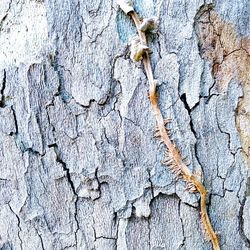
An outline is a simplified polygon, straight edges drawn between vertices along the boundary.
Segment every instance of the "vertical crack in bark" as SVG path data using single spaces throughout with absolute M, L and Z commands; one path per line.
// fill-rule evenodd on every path
M 20 246 L 21 250 L 23 250 L 23 244 L 20 234 L 21 230 L 22 232 L 20 224 L 20 220 L 19 216 L 15 213 L 9 203 L 8 204 L 9 208 L 13 214 L 14 214 L 17 219 L 18 233 L 18 237 L 20 242 Z
M 41 243 L 42 250 L 46 250 L 45 249 L 43 241 L 41 234 L 39 234 L 37 229 L 35 226 L 35 230 L 38 236 Z
M 46 114 L 48 118 L 48 123 L 50 127 L 51 125 L 52 130 L 52 134 L 53 138 L 52 141 L 55 142 L 55 127 L 51 121 L 51 120 L 48 108 L 52 106 L 52 107 L 56 106 L 54 104 L 54 95 L 53 98 L 50 104 L 46 105 L 45 108 Z M 52 146 L 56 144 L 53 143 L 46 146 L 50 147 L 54 147 Z M 76 120 L 77 122 L 77 119 Z M 77 135 L 78 137 L 78 134 Z
M 57 75 L 59 84 L 58 89 L 56 95 L 56 96 L 60 96 L 63 102 L 66 103 L 67 103 L 69 98 L 72 98 L 66 90 L 65 87 L 63 74 L 59 68 L 61 68 L 60 67 L 66 71 L 67 71 L 71 74 L 70 70 L 68 70 L 64 69 L 64 66 L 59 65 L 59 61 L 58 56 L 59 55 L 58 48 L 58 38 L 57 36 L 56 43 L 56 48 L 55 55 L 50 58 L 51 62 L 51 66 L 52 66 Z
M 102 194 L 101 185 L 100 181 L 98 177 L 98 167 L 96 167 L 95 172 L 95 178 L 97 182 L 98 186 L 96 190 L 97 191 L 99 192 L 98 197 L 97 197 L 92 200 L 96 200 L 100 198 Z
M 199 105 L 200 101 L 196 103 L 194 107 L 191 110 L 187 102 L 186 98 L 186 94 L 185 93 L 180 96 L 180 100 L 183 102 L 184 106 L 188 113 L 190 120 L 189 124 L 190 126 L 191 131 L 193 134 L 196 140 L 195 144 L 194 145 L 195 156 L 197 161 L 201 168 L 202 168 L 202 165 L 198 156 L 198 151 L 197 147 L 198 147 L 197 143 L 198 139 L 196 132 L 194 128 L 194 126 L 191 114 L 194 109 Z
M 84 20 L 84 18 L 79 14 L 79 18 L 80 20 L 79 25 L 79 29 L 80 39 L 76 41 L 80 44 L 81 43 L 83 35 L 82 37 L 82 28 Z M 77 4 L 76 5 L 76 13 L 82 13 L 81 12 L 80 0 L 78 0 Z
M 71 178 L 69 169 L 66 164 L 62 159 L 60 156 L 60 153 L 58 149 L 58 145 L 56 144 L 51 145 L 52 148 L 53 146 L 56 156 L 56 161 L 62 165 L 63 169 L 66 173 L 66 177 L 70 186 L 74 196 L 76 200 L 74 202 L 75 208 L 74 217 L 76 224 L 75 236 L 76 246 L 78 245 L 78 241 L 77 236 L 78 231 L 80 228 L 79 222 L 78 220 L 78 216 L 77 211 L 78 213 L 78 208 L 77 206 L 79 198 L 75 189 L 74 183 L 73 182 Z
M 42 238 L 40 234 L 38 234 L 39 239 L 40 239 L 42 250 L 46 250 L 45 249 Z
M 2 87 L 0 91 L 1 97 L 0 104 L 0 108 L 4 108 L 5 106 L 5 100 L 4 91 L 6 87 L 6 70 L 4 70 L 2 82 Z
M 220 133 L 225 134 L 228 138 L 228 148 L 231 154 L 233 154 L 232 150 L 231 152 L 231 146 L 230 148 L 231 142 L 231 137 L 230 133 L 227 132 L 222 130 L 221 126 L 220 126 L 218 114 L 217 109 L 216 107 L 216 111 L 215 114 L 218 128 L 220 132 Z
M 151 174 L 149 169 L 146 170 L 148 174 L 148 180 L 150 184 L 151 193 L 152 195 L 152 199 L 155 197 L 154 192 L 154 188 L 153 183 L 151 179 Z
M 16 131 L 15 132 L 16 136 L 18 133 L 18 124 L 15 110 L 13 106 L 12 104 L 11 109 L 13 113 L 15 127 Z
M 117 212 L 114 212 L 114 216 L 113 221 L 114 219 L 114 224 L 116 225 L 115 234 L 115 238 L 114 236 L 115 240 L 115 249 L 117 249 L 118 234 L 119 223 L 119 219 L 117 215 Z
M 94 242 L 96 242 L 97 238 L 96 229 L 95 228 L 95 224 L 94 213 L 92 213 L 92 222 L 93 220 L 92 227 L 94 235 Z
M 9 3 L 8 10 L 7 8 L 6 13 L 0 21 L 0 32 L 1 32 L 3 25 L 4 21 L 7 19 L 9 12 L 11 8 L 12 2 L 12 0 L 10 0 Z
M 183 238 L 183 240 L 181 244 L 178 248 L 178 249 L 182 249 L 185 245 L 186 239 L 185 233 L 184 224 L 181 214 L 181 200 L 179 200 L 178 207 L 178 214 L 180 218 L 182 230 Z
M 150 225 L 151 221 L 151 218 L 144 218 L 147 220 L 148 224 L 148 240 L 149 250 L 151 249 L 151 223 Z
M 11 108 L 13 115 L 15 128 L 15 132 L 11 132 L 10 135 L 13 136 L 14 136 L 15 141 L 16 145 L 21 151 L 23 153 L 26 151 L 32 151 L 34 153 L 38 153 L 34 151 L 30 148 L 25 147 L 25 146 L 22 140 L 20 139 L 19 134 L 18 122 L 17 119 L 16 112 L 13 105 L 12 104 Z
M 247 248 L 250 248 L 250 238 L 249 240 L 245 234 L 244 229 L 244 220 L 243 216 L 244 208 L 246 200 L 246 196 L 245 196 L 240 206 L 239 214 L 238 218 L 239 216 L 239 225 L 238 225 L 240 236 L 241 234 L 241 237 L 244 241 Z
M 193 111 L 196 106 L 195 106 L 194 106 L 191 110 L 187 102 L 186 98 L 186 94 L 185 93 L 181 95 L 180 98 L 180 99 L 184 105 L 184 106 L 188 113 L 190 120 L 190 124 L 189 122 L 190 128 L 191 130 L 194 135 L 196 134 L 195 130 L 194 129 L 193 123 L 191 115 L 192 109 Z M 197 105 L 199 103 L 195 104 Z
M 245 242 L 245 246 L 248 248 L 250 248 L 250 240 L 245 233 L 244 222 L 244 209 L 246 202 L 248 196 L 249 198 L 250 194 L 250 177 L 248 177 L 245 186 L 246 184 L 246 187 L 243 200 L 241 201 L 240 202 L 239 195 L 237 192 L 237 196 L 239 200 L 240 204 L 240 208 L 238 218 L 239 218 L 239 222 L 238 226 L 240 235 L 244 242 Z M 243 180 L 240 185 L 241 188 L 241 186 L 243 182 Z M 239 189 L 240 192 L 240 188 Z
M 118 249 L 118 243 L 119 229 L 120 219 L 117 214 L 117 212 L 115 212 L 115 220 L 117 221 L 116 232 L 116 238 L 115 245 L 115 249 Z

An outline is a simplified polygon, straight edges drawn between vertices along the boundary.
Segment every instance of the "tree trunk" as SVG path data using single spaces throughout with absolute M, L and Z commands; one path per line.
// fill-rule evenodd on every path
M 185 190 L 185 183 L 175 179 L 173 175 L 161 162 L 165 148 L 153 137 L 155 122 L 148 98 L 148 83 L 141 63 L 133 63 L 129 56 L 129 40 L 137 34 L 133 22 L 116 5 L 116 1 L 54 0 L 2 0 L 0 4 L 0 149 L 0 248 L 4 250 L 11 249 L 54 249 L 142 250 L 153 249 L 212 249 L 211 243 L 206 241 L 200 221 L 199 195 Z M 134 6 L 140 16 L 147 17 L 154 15 L 159 18 L 159 31 L 149 36 L 149 45 L 152 50 L 151 59 L 155 77 L 162 83 L 158 88 L 160 107 L 165 117 L 173 119 L 169 126 L 173 141 L 190 163 L 189 167 L 196 175 L 200 175 L 209 193 L 207 206 L 213 227 L 219 233 L 221 249 L 250 249 L 250 194 L 248 173 L 250 140 L 249 124 L 250 100 L 249 79 L 250 55 L 250 2 L 246 0 L 215 0 L 213 5 L 200 0 L 192 1 L 134 0 Z

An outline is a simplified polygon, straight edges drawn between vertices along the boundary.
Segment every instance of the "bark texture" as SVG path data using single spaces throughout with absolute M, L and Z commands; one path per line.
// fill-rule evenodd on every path
M 93 1 L 81 0 L 1 0 L 0 7 L 0 248 L 4 250 L 15 249 L 31 250 L 84 249 L 110 250 L 211 249 L 211 244 L 205 241 L 200 222 L 198 195 L 187 192 L 183 182 L 175 180 L 173 175 L 161 163 L 164 149 L 153 137 L 155 124 L 148 98 L 148 84 L 141 63 L 134 64 L 129 58 L 128 42 L 136 33 L 133 23 L 116 5 L 116 1 L 102 0 Z M 159 33 L 149 37 L 149 44 L 153 52 L 151 56 L 155 77 L 163 83 L 158 88 L 161 108 L 165 117 L 172 119 L 170 126 L 173 141 L 190 162 L 189 168 L 202 176 L 204 184 L 209 192 L 207 204 L 210 217 L 215 230 L 220 233 L 221 249 L 250 249 L 250 183 L 248 175 L 250 136 L 250 106 L 249 102 L 250 0 L 199 1 L 171 0 L 134 0 L 135 9 L 142 16 L 156 15 L 160 21 Z

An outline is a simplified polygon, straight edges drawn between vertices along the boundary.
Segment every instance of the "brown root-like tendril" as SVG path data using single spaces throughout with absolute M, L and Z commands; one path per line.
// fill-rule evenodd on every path
M 211 241 L 213 246 L 213 250 L 220 250 L 219 240 L 212 226 L 207 212 L 206 203 L 207 192 L 204 186 L 199 179 L 197 174 L 193 174 L 187 166 L 186 158 L 183 158 L 180 152 L 176 146 L 172 141 L 169 136 L 169 131 L 166 127 L 166 125 L 169 121 L 169 119 L 164 119 L 158 104 L 158 96 L 156 90 L 157 84 L 157 80 L 154 79 L 149 55 L 149 49 L 147 46 L 147 41 L 145 33 L 147 29 L 141 27 L 146 27 L 140 19 L 137 14 L 134 10 L 130 1 L 123 0 L 119 0 L 118 4 L 119 4 L 122 10 L 132 18 L 136 26 L 139 38 L 137 46 L 137 54 L 132 57 L 136 61 L 142 60 L 149 83 L 149 97 L 151 104 L 153 113 L 155 117 L 157 125 L 156 130 L 154 136 L 164 143 L 166 147 L 166 151 L 162 164 L 166 165 L 176 177 L 178 179 L 183 179 L 187 184 L 186 189 L 192 192 L 198 192 L 200 195 L 200 212 L 202 224 L 206 234 Z M 150 22 L 151 27 L 154 25 Z

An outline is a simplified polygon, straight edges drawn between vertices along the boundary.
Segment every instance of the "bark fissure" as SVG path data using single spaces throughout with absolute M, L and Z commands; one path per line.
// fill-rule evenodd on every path
M 39 238 L 41 243 L 42 250 L 45 250 L 44 243 L 43 242 L 42 236 L 37 232 L 37 234 Z M 37 230 L 36 230 L 37 231 Z
M 239 218 L 239 224 L 238 226 L 240 234 L 245 243 L 245 246 L 248 248 L 250 248 L 250 238 L 249 240 L 245 234 L 244 225 L 244 223 L 243 212 L 246 200 L 246 196 L 245 196 L 241 204 L 240 205 L 239 216 L 238 214 Z
M 0 21 L 0 34 L 4 23 L 7 18 L 11 8 L 12 2 L 14 0 L 9 0 L 8 10 L 7 8 L 6 13 L 5 15 L 4 15 Z
M 18 237 L 20 242 L 20 246 L 21 250 L 23 250 L 23 243 L 21 238 L 20 233 L 22 230 L 20 224 L 20 220 L 19 216 L 15 213 L 9 203 L 8 205 L 10 210 L 15 216 L 17 220 L 18 232 Z
M 185 234 L 185 230 L 183 220 L 181 214 L 181 200 L 179 200 L 178 207 L 178 212 L 181 223 L 182 230 L 183 240 L 181 244 L 178 248 L 178 249 L 182 249 L 182 247 L 185 247 L 186 238 Z
M 0 104 L 0 108 L 4 108 L 5 106 L 5 100 L 4 91 L 6 87 L 6 70 L 4 70 L 3 75 L 2 84 L 0 92 L 1 96 Z
M 58 50 L 56 50 L 55 55 L 51 64 L 54 69 L 54 70 L 57 74 L 58 79 L 59 83 L 58 89 L 56 94 L 54 95 L 56 96 L 60 96 L 63 101 L 63 102 L 67 103 L 68 102 L 70 98 L 72 98 L 66 90 L 65 85 L 64 76 L 62 72 L 62 70 L 60 70 L 60 68 L 64 70 L 64 66 L 63 66 L 59 64 L 59 60 L 58 58 L 59 54 Z M 71 74 L 70 70 L 69 73 Z
M 60 156 L 60 152 L 59 151 L 58 146 L 59 145 L 55 144 L 50 147 L 53 147 L 56 155 L 56 161 L 62 165 L 63 169 L 66 173 L 66 177 L 69 184 L 73 193 L 75 201 L 74 202 L 75 209 L 74 213 L 74 217 L 76 224 L 76 229 L 74 233 L 75 233 L 75 245 L 77 246 L 78 244 L 77 233 L 80 229 L 80 226 L 78 218 L 78 205 L 79 198 L 77 193 L 73 182 L 71 178 L 70 171 L 70 170 L 71 169 L 67 168 L 67 164 L 64 162 Z

